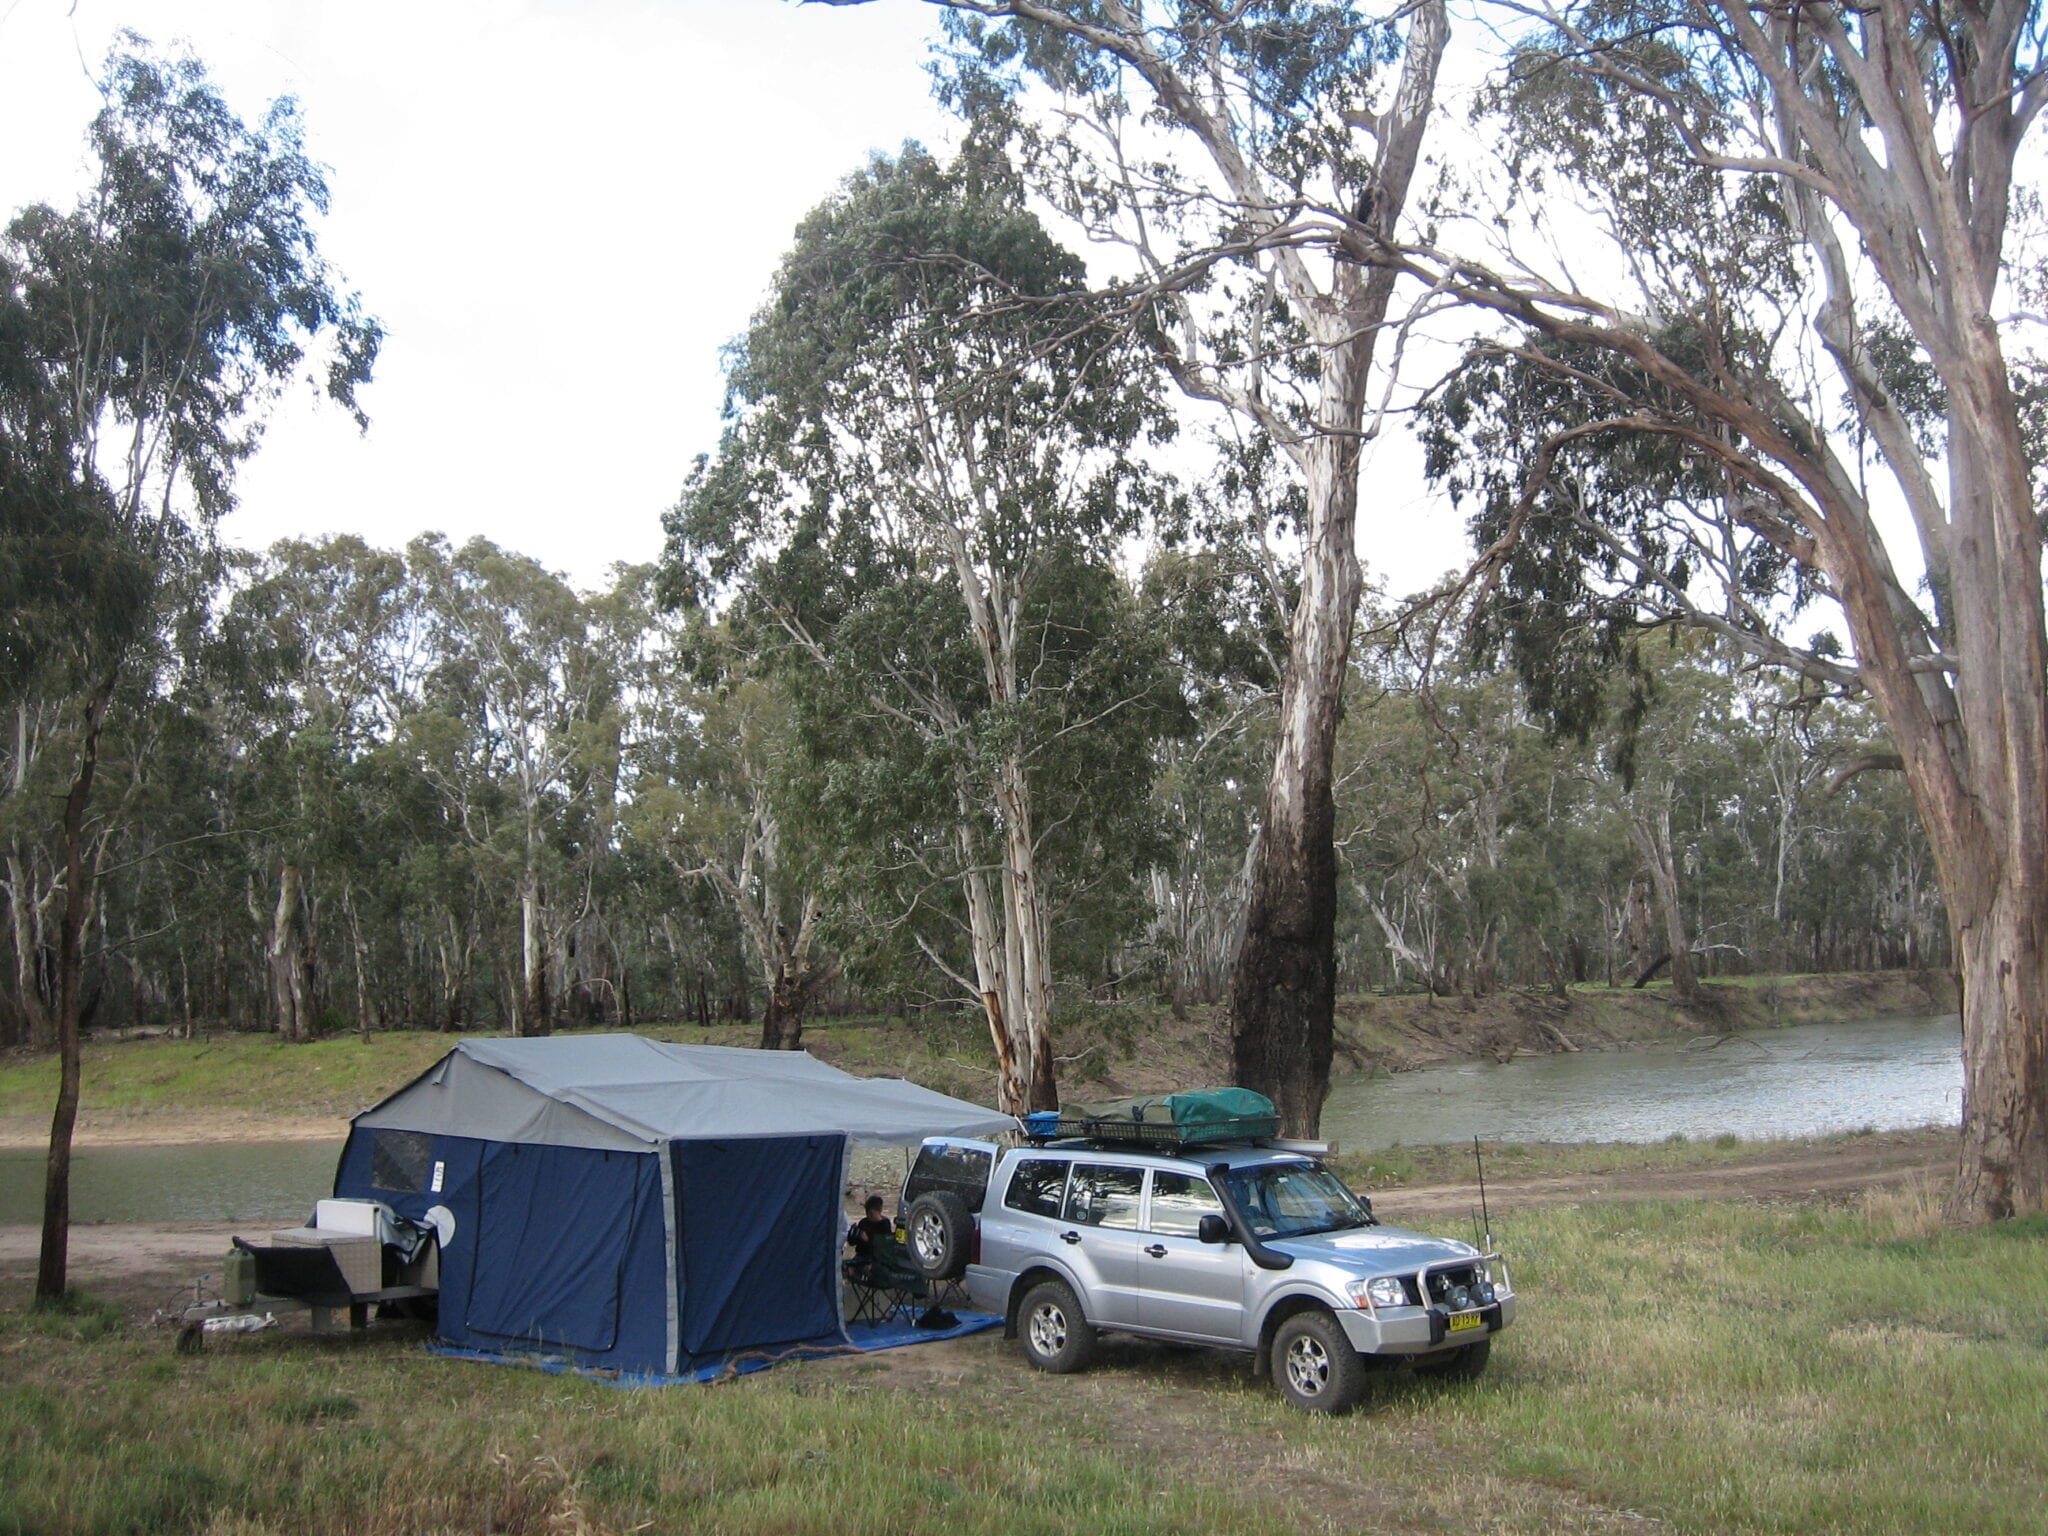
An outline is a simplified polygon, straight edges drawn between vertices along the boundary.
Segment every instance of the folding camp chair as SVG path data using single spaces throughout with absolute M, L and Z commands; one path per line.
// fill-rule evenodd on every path
M 872 1258 L 856 1257 L 843 1260 L 841 1266 L 842 1279 L 851 1302 L 851 1308 L 846 1320 L 851 1323 L 879 1323 L 886 1320 L 888 1311 L 885 1291 L 878 1284 Z
M 928 1284 L 909 1259 L 907 1252 L 891 1235 L 873 1238 L 869 1255 L 846 1260 L 841 1269 L 855 1302 L 851 1321 L 879 1324 L 915 1313 L 928 1294 Z

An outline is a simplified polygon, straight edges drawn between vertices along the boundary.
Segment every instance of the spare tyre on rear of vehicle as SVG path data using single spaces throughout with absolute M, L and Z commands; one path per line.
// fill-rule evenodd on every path
M 973 1217 L 963 1197 L 946 1189 L 921 1194 L 911 1203 L 906 1217 L 907 1245 L 913 1263 L 928 1280 L 955 1280 L 964 1274 L 973 1238 Z

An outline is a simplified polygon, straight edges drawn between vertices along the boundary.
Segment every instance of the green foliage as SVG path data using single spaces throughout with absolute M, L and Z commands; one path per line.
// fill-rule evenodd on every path
M 1491 599 L 1475 613 L 1469 639 L 1474 658 L 1502 657 L 1513 665 L 1536 711 L 1554 730 L 1583 742 L 1620 704 L 1623 724 L 1647 706 L 1641 632 L 1664 615 L 1689 612 L 1696 582 L 1711 582 L 1727 591 L 1733 626 L 1763 640 L 1775 630 L 1781 598 L 1796 612 L 1814 595 L 1810 580 L 1772 536 L 1777 526 L 1743 502 L 1748 493 L 1701 442 L 1722 436 L 1687 400 L 1604 347 L 1528 338 L 1521 345 L 1475 342 L 1455 374 L 1418 414 L 1427 475 L 1447 489 L 1455 506 L 1473 505 L 1468 525 L 1476 548 L 1500 550 Z M 1707 367 L 1706 354 L 1726 355 L 1725 337 L 1710 348 L 1676 332 L 1659 339 L 1664 351 Z M 1703 526 L 1693 514 L 1718 507 L 1731 512 L 1729 523 Z M 1630 685 L 1625 703 L 1612 685 L 1618 672 Z
M 262 410 L 285 381 L 302 370 L 316 341 L 332 348 L 320 369 L 329 395 L 363 422 L 356 392 L 369 378 L 382 335 L 320 257 L 312 219 L 326 207 L 325 179 L 305 150 L 295 104 L 280 100 L 253 126 L 236 117 L 195 59 L 163 58 L 129 35 L 111 53 L 100 82 L 104 104 L 89 133 L 98 176 L 77 209 L 65 214 L 40 203 L 17 212 L 0 241 L 0 338 L 9 361 L 0 380 L 0 424 L 9 476 L 29 493 L 22 511 L 45 519 L 40 538 L 29 525 L 14 552 L 45 559 L 51 586 L 98 615 L 115 654 L 142 622 L 133 612 L 162 564 L 184 558 L 231 503 L 235 469 L 255 448 Z
M 1340 741 L 1339 821 L 1345 867 L 1339 949 L 1353 983 L 1482 992 L 1494 986 L 1626 979 L 1625 916 L 1645 898 L 1628 819 L 1659 807 L 1668 814 L 1688 933 L 1711 971 L 1788 970 L 1832 964 L 1934 964 L 1945 951 L 1945 927 L 1925 845 L 1902 784 L 1890 775 L 1862 775 L 1832 794 L 1826 786 L 1834 765 L 1864 752 L 1876 727 L 1868 711 L 1732 666 L 1726 653 L 1673 630 L 1640 641 L 1637 676 L 1592 678 L 1595 721 L 1611 727 L 1583 745 L 1560 733 L 1516 679 L 1456 656 L 1411 656 L 1390 645 L 1366 652 L 1359 669 L 1376 702 L 1347 715 Z M 1634 707 L 1623 717 L 1608 701 L 1618 694 Z
M 1169 503 L 1167 488 L 1131 452 L 1168 431 L 1141 351 L 1090 304 L 1079 261 L 1048 237 L 999 160 L 970 154 L 950 168 L 912 147 L 895 160 L 878 158 L 802 223 L 769 300 L 729 359 L 734 426 L 669 516 L 665 590 L 677 602 L 723 601 L 732 639 L 778 678 L 795 711 L 794 815 L 828 853 L 819 876 L 837 945 L 872 975 L 903 970 L 918 945 L 939 947 L 965 972 L 952 931 L 969 871 L 996 862 L 1003 826 L 1022 813 L 1011 778 L 1019 772 L 1043 818 L 1028 828 L 1059 941 L 1082 970 L 1104 935 L 1129 931 L 1133 883 L 1152 858 L 1149 743 L 1183 721 L 1161 651 L 1112 561 Z
M 180 706 L 169 697 L 197 660 L 213 589 L 223 573 L 212 533 L 232 502 L 237 469 L 255 451 L 267 406 L 292 379 L 311 373 L 362 424 L 357 391 L 369 378 L 382 335 L 321 256 L 313 220 L 326 208 L 326 182 L 304 147 L 295 105 L 278 101 L 253 125 L 236 116 L 194 58 L 161 56 L 127 33 L 116 42 L 98 83 L 103 105 L 88 134 L 95 177 L 73 211 L 37 204 L 18 211 L 0 234 L 0 675 L 0 701 L 15 723 L 0 749 L 0 816 L 16 930 L 18 1013 L 44 1031 L 57 997 L 71 1000 L 53 1032 L 70 1041 L 81 995 L 79 936 L 108 841 L 157 794 L 152 751 L 183 734 Z M 93 805 L 94 772 L 123 756 L 120 800 Z M 189 802 L 179 807 L 192 839 L 220 833 L 219 820 Z M 55 945 L 38 930 L 57 911 L 67 941 Z M 58 884 L 63 866 L 93 872 Z
M 209 536 L 273 391 L 311 368 L 352 412 L 379 340 L 314 243 L 325 190 L 289 102 L 240 124 L 192 61 L 123 45 L 92 138 L 104 174 L 78 211 L 24 210 L 0 248 L 0 704 L 25 704 L 0 748 L 8 891 L 26 920 L 6 1038 L 52 985 L 57 867 L 45 822 L 75 759 L 74 688 L 87 661 L 132 654 L 102 741 L 106 805 L 89 1005 L 102 1023 L 261 1025 L 264 945 L 282 865 L 301 869 L 315 1013 L 331 1024 L 463 1028 L 509 1023 L 524 979 L 520 903 L 535 899 L 547 988 L 565 1023 L 746 1014 L 762 985 L 737 905 L 699 873 L 714 856 L 792 933 L 812 900 L 846 973 L 822 1008 L 928 1003 L 962 961 L 963 877 L 997 868 L 1004 771 L 1021 765 L 1064 996 L 1213 999 L 1228 961 L 1296 585 L 1265 553 L 1297 530 L 1305 507 L 1282 429 L 1312 395 L 1317 364 L 1244 215 L 1173 156 L 1132 169 L 1155 193 L 1135 204 L 1106 163 L 1026 110 L 1045 89 L 1113 126 L 1172 126 L 1131 62 L 1041 23 L 950 13 L 941 87 L 971 118 L 961 157 L 878 156 L 803 222 L 765 305 L 729 355 L 729 431 L 669 515 L 666 559 L 590 594 L 489 541 L 378 551 L 350 538 L 219 553 Z M 1463 655 L 1365 655 L 1342 732 L 1343 965 L 1350 983 L 1459 990 L 1605 975 L 1639 867 L 1626 836 L 1631 795 L 1668 797 L 1692 926 L 1722 969 L 1940 961 L 1945 940 L 1928 858 L 1899 784 L 1867 776 L 1823 796 L 1830 768 L 1880 742 L 1869 713 L 1810 689 L 1769 686 L 1650 627 L 1701 603 L 1734 639 L 1762 646 L 1822 590 L 1785 551 L 1803 529 L 1724 465 L 1734 442 L 1699 411 L 1689 385 L 1745 389 L 1772 374 L 1804 279 L 1780 191 L 1684 164 L 1678 121 L 1563 55 L 1518 44 L 1515 69 L 1484 104 L 1507 141 L 1525 207 L 1598 182 L 1640 256 L 1647 354 L 1511 334 L 1488 337 L 1422 409 L 1429 465 L 1503 557 Z M 1214 86 L 1311 246 L 1358 211 L 1354 116 L 1380 109 L 1401 19 L 1279 1 L 1147 12 L 1162 57 Z M 1277 417 L 1225 444 L 1203 486 L 1184 492 L 1146 464 L 1174 423 L 1155 395 L 1156 354 L 1196 318 L 1210 377 L 1269 386 Z M 1085 268 L 1030 212 L 1026 183 L 1099 235 L 1145 223 L 1190 309 L 1090 296 Z M 1588 34 L 1686 95 L 1702 132 L 1726 130 L 1695 91 L 1710 50 L 1663 5 L 1601 3 Z M 1925 448 L 1937 447 L 1949 394 L 1894 313 L 1863 314 L 1858 345 Z M 2042 462 L 2040 369 L 2015 368 L 2031 462 Z M 119 484 L 114 447 L 147 420 L 163 452 Z M 144 367 L 182 336 L 209 358 L 182 380 Z M 986 630 L 1002 630 L 1017 668 L 991 682 Z M 1839 688 L 1839 643 L 1820 635 L 1806 649 Z M 68 348 L 84 316 L 105 342 Z

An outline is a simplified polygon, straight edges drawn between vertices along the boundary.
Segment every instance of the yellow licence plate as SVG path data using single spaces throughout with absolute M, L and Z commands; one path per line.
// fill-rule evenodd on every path
M 1447 1320 L 1447 1333 L 1455 1333 L 1467 1331 L 1483 1330 L 1485 1326 L 1485 1318 L 1480 1312 L 1451 1315 Z

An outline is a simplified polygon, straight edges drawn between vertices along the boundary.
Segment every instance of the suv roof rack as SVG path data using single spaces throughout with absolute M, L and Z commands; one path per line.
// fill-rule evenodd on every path
M 1192 1148 L 1239 1146 L 1320 1158 L 1335 1157 L 1338 1145 L 1332 1141 L 1281 1137 L 1277 1112 L 1270 1099 L 1243 1089 L 1225 1088 L 1136 1097 L 1106 1105 L 1031 1112 L 1021 1117 L 1023 1140 L 1037 1147 L 1060 1141 L 1127 1150 L 1150 1147 L 1173 1155 Z
M 1267 1117 L 1189 1125 L 1063 1117 L 1048 1127 L 1027 1128 L 1027 1139 L 1039 1143 L 1063 1139 L 1122 1149 L 1151 1148 L 1168 1151 L 1233 1144 L 1262 1146 L 1272 1144 L 1277 1125 Z

